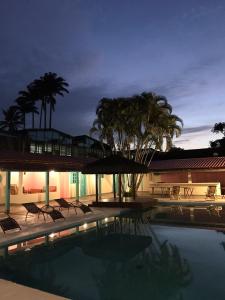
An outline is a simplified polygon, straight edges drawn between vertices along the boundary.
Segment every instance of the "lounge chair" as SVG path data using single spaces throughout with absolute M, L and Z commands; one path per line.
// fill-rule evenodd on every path
M 215 200 L 216 196 L 216 186 L 208 186 L 208 188 L 206 194 L 206 200 L 207 198 Z
M 14 229 L 17 229 L 21 230 L 21 228 L 19 224 L 18 224 L 16 220 L 10 217 L 5 218 L 0 220 L 0 225 L 4 233 L 4 235 L 6 231 Z
M 68 213 L 69 213 L 69 209 L 71 208 L 75 208 L 74 209 L 77 215 L 76 207 L 78 207 L 72 203 L 68 202 L 63 198 L 58 198 L 60 199 L 54 199 L 58 204 L 59 209 L 66 208 L 64 209 L 68 209 Z
M 180 195 L 180 186 L 173 186 L 171 191 L 170 198 L 176 200 L 180 200 L 181 196 Z
M 32 214 L 37 214 L 39 219 L 39 215 L 42 214 L 44 218 L 45 221 L 45 211 L 42 211 L 42 209 L 38 207 L 35 203 L 31 202 L 32 203 L 26 203 L 22 204 L 26 209 L 27 211 L 25 219 L 26 222 L 27 218 L 27 217 L 29 213 Z
M 46 212 L 48 216 L 49 215 L 51 217 L 54 222 L 56 221 L 54 220 L 61 219 L 65 219 L 65 218 L 60 211 L 59 211 L 55 209 L 51 210 L 53 211 Z
M 86 205 L 78 200 L 77 200 L 73 202 L 74 205 L 80 209 L 81 209 L 84 214 L 86 213 L 93 212 L 91 208 L 87 205 Z

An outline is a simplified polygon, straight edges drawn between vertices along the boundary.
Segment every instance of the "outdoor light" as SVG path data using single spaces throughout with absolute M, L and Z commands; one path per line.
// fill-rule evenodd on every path
M 50 238 L 54 238 L 55 234 L 56 233 L 51 233 L 49 236 Z
M 87 227 L 87 223 L 83 223 L 85 224 L 83 226 L 85 230 Z
M 50 174 L 52 174 L 56 171 L 52 170 L 51 169 Z
M 104 222 L 108 222 L 108 218 L 103 219 L 106 221 Z

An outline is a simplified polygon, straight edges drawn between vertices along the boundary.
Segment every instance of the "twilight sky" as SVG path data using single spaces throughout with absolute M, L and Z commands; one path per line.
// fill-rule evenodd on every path
M 103 97 L 127 96 L 147 91 L 154 91 L 167 97 L 176 114 L 184 120 L 183 134 L 175 143 L 178 147 L 191 148 L 207 147 L 210 140 L 221 137 L 211 134 L 211 128 L 215 122 L 225 121 L 225 0 L 219 0 L 72 0 L 0 0 L 0 76 L 1 108 L 6 108 L 13 103 L 19 90 L 25 89 L 26 85 L 46 72 L 55 72 L 65 78 L 70 85 L 70 94 L 58 99 L 55 113 L 53 117 L 53 127 L 60 130 L 76 135 L 87 133 L 95 117 L 95 109 L 99 100 Z

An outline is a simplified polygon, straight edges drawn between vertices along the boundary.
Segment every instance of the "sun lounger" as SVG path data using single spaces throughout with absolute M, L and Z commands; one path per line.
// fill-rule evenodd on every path
M 39 215 L 42 214 L 44 218 L 45 221 L 45 217 L 44 213 L 46 213 L 34 203 L 32 202 L 30 203 L 26 203 L 22 204 L 26 209 L 27 211 L 25 219 L 26 222 L 27 218 L 27 217 L 29 213 L 32 214 L 37 214 L 39 219 Z
M 74 209 L 77 215 L 76 207 L 78 207 L 72 203 L 68 202 L 63 198 L 58 198 L 60 199 L 55 199 L 55 200 L 58 204 L 59 209 L 66 208 L 64 209 L 68 209 L 68 213 L 70 208 L 74 208 Z
M 21 228 L 19 224 L 18 224 L 16 220 L 10 217 L 5 218 L 0 220 L 0 225 L 4 233 L 4 235 L 6 231 L 14 229 L 17 229 L 21 230 Z
M 56 221 L 54 220 L 61 219 L 65 219 L 65 218 L 60 211 L 59 211 L 55 209 L 52 209 L 54 210 L 48 212 L 47 214 L 51 217 L 54 222 Z
M 86 213 L 93 212 L 91 208 L 87 205 L 86 205 L 78 200 L 77 200 L 73 202 L 74 205 L 80 209 L 81 209 L 84 214 Z
M 48 205 L 46 205 L 41 208 L 40 208 L 34 203 L 26 203 L 22 205 L 27 209 L 27 213 L 25 218 L 25 222 L 27 220 L 27 216 L 29 213 L 33 214 L 37 214 L 39 218 L 40 213 L 41 214 L 42 214 L 44 218 L 45 221 L 45 214 L 48 216 L 50 216 L 54 222 L 58 219 L 65 219 L 61 212 L 57 210 L 52 206 Z

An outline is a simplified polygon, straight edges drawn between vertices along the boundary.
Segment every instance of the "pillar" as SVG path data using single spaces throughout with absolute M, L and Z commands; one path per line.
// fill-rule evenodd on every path
M 79 202 L 80 195 L 79 180 L 79 172 L 76 172 L 76 178 L 77 176 L 76 181 L 76 200 L 78 200 Z
M 96 186 L 96 202 L 98 202 L 98 174 L 96 174 L 96 178 L 95 182 Z
M 101 173 L 99 177 L 98 175 L 99 187 L 99 192 L 98 190 L 99 198 L 100 200 L 101 198 L 101 193 L 102 195 L 101 188 L 102 188 L 101 183 L 102 179 L 102 175 Z
M 113 191 L 114 201 L 116 198 L 116 181 L 115 174 L 113 174 Z
M 121 189 L 122 191 L 121 187 L 122 183 L 121 182 L 121 175 L 120 173 L 118 177 L 119 181 L 118 183 L 119 187 L 119 202 L 122 202 Z
M 49 205 L 49 172 L 48 170 L 45 174 L 45 204 L 48 205 Z
M 5 213 L 7 213 L 7 215 L 10 211 L 10 187 L 11 175 L 10 171 L 6 171 L 6 182 L 5 197 Z
M 21 197 L 23 194 L 23 172 L 20 171 L 19 174 L 18 191 L 18 193 Z
M 188 170 L 188 183 L 192 183 L 192 175 L 190 170 Z

